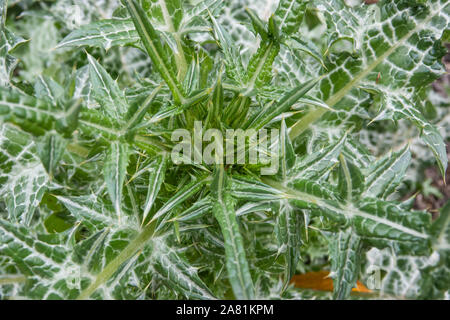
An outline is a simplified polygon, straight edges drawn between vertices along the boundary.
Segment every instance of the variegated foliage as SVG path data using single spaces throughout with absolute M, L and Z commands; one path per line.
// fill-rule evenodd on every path
M 367 281 L 367 274 L 377 269 L 383 276 L 368 297 L 448 298 L 449 206 L 434 223 L 429 213 L 411 210 L 411 201 L 401 201 L 397 193 L 421 142 L 433 156 L 442 174 L 447 170 L 446 133 L 424 111 L 429 102 L 429 85 L 442 74 L 443 39 L 449 31 L 450 3 L 446 0 L 417 1 L 413 0 L 381 1 L 374 5 L 348 4 L 343 0 L 218 1 L 144 0 L 99 1 L 57 1 L 53 4 L 16 1 L 10 6 L 23 8 L 23 22 L 9 27 L 8 2 L 0 0 L 0 298 L 65 299 L 124 299 L 309 298 L 312 293 L 293 288 L 289 283 L 293 274 L 319 268 L 330 269 L 336 299 L 348 299 L 357 280 Z M 273 176 L 260 175 L 261 163 L 244 165 L 174 164 L 171 159 L 171 132 L 180 128 L 191 130 L 199 119 L 210 129 L 279 129 L 281 133 L 269 152 L 279 160 L 279 171 Z M 381 154 L 375 147 L 378 128 L 389 121 L 414 129 L 416 136 L 409 142 L 403 139 Z M 55 48 L 39 52 L 39 32 L 45 27 L 54 31 Z M 16 34 L 37 34 L 28 44 Z M 80 16 L 66 18 L 73 8 Z

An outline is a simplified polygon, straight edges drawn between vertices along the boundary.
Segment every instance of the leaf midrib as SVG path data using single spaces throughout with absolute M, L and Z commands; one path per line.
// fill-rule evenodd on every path
M 236 240 L 233 236 L 233 230 L 232 228 L 228 210 L 224 201 L 223 196 L 224 173 L 223 166 L 219 171 L 218 187 L 217 194 L 217 202 L 221 207 L 222 214 L 225 221 L 227 225 L 226 226 L 230 235 L 231 245 L 232 245 L 233 255 L 235 259 L 234 263 L 237 269 L 238 277 L 242 290 L 242 294 L 244 295 L 244 299 L 249 299 L 246 288 L 245 282 L 243 278 L 243 270 L 241 270 L 241 266 L 239 260 L 238 246 L 235 241 Z
M 183 51 L 182 42 L 179 34 L 175 28 L 174 24 L 170 15 L 168 11 L 167 6 L 165 0 L 159 0 L 158 2 L 160 6 L 161 10 L 163 14 L 163 18 L 165 22 L 168 27 L 169 32 L 173 33 L 177 46 L 178 50 L 178 54 L 175 55 L 176 62 L 178 67 L 179 75 L 179 79 L 184 77 L 187 69 L 187 62 Z
M 171 77 L 172 76 L 163 60 L 160 56 L 149 35 L 144 26 L 144 24 L 132 0 L 128 0 L 129 8 L 132 10 L 135 17 L 142 29 L 147 42 L 151 47 L 154 55 L 157 61 L 158 67 L 163 69 L 163 72 L 166 76 L 170 83 L 168 83 L 169 87 L 173 90 L 175 95 L 174 99 L 180 99 L 182 104 L 183 104 L 184 97 L 178 87 L 177 81 Z
M 410 38 L 414 34 L 423 28 L 425 24 L 426 24 L 440 12 L 443 7 L 442 5 L 439 9 L 432 11 L 428 17 L 420 23 L 417 26 L 396 42 L 396 44 L 388 49 L 380 56 L 368 65 L 368 67 L 360 73 L 336 93 L 331 96 L 325 103 L 331 108 L 343 98 L 348 92 L 352 90 L 354 86 L 362 80 L 381 63 Z M 310 124 L 318 120 L 321 116 L 327 112 L 327 110 L 322 109 L 318 109 L 310 112 L 291 127 L 290 134 L 290 138 L 293 140 L 306 130 Z
M 263 181 L 268 184 L 279 190 L 282 190 L 287 198 L 295 199 L 305 201 L 317 206 L 342 215 L 348 219 L 356 216 L 370 220 L 380 224 L 386 225 L 396 230 L 399 230 L 407 234 L 417 237 L 417 238 L 428 239 L 428 235 L 394 222 L 382 217 L 366 213 L 352 206 L 351 203 L 347 203 L 344 208 L 334 207 L 329 204 L 321 198 L 296 190 L 284 186 L 280 183 L 264 177 Z

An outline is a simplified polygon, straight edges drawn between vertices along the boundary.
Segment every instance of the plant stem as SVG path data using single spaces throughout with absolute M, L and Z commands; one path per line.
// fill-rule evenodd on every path
M 291 140 L 293 140 L 301 134 L 307 129 L 308 129 L 310 125 L 319 119 L 322 115 L 328 111 L 328 110 L 321 108 L 320 109 L 316 109 L 308 113 L 292 126 L 289 135 Z
M 0 285 L 6 285 L 11 284 L 24 282 L 26 281 L 26 277 L 22 275 L 6 275 L 4 276 L 0 276 Z
M 437 10 L 420 24 L 410 31 L 400 39 L 391 47 L 373 61 L 342 88 L 331 96 L 325 103 L 332 108 L 349 92 L 362 80 L 380 64 L 386 60 L 394 51 L 402 45 L 412 36 L 417 32 L 422 29 L 422 27 L 432 19 L 439 10 Z M 317 109 L 310 112 L 291 127 L 290 136 L 291 140 L 293 140 L 306 130 L 309 126 L 311 124 L 318 120 L 327 111 L 323 109 Z
M 149 239 L 153 236 L 154 232 L 155 225 L 156 224 L 152 223 L 147 226 L 143 228 L 141 233 L 132 241 L 128 245 L 125 249 L 121 251 L 119 255 L 110 262 L 97 276 L 94 282 L 93 282 L 85 289 L 81 292 L 77 299 L 78 300 L 85 300 L 89 298 L 100 286 L 107 282 L 112 275 L 116 272 L 121 265 L 132 257 L 138 250 L 142 248 Z

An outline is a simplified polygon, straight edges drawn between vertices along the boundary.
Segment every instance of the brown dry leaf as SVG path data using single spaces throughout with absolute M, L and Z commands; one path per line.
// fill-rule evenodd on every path
M 319 271 L 317 272 L 309 272 L 305 274 L 294 275 L 291 281 L 296 288 L 309 289 L 323 291 L 333 291 L 333 283 L 332 279 L 328 277 L 330 271 Z M 359 281 L 357 282 L 356 288 L 352 288 L 352 292 L 357 292 L 368 293 L 372 292 L 366 286 Z

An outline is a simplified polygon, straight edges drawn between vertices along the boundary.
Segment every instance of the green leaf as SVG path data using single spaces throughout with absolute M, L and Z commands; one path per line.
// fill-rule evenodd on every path
M 279 41 L 272 39 L 269 41 L 265 41 L 261 42 L 260 46 L 257 51 L 252 57 L 247 68 L 247 76 L 246 78 L 247 92 L 251 92 L 255 88 L 259 88 L 265 85 L 269 84 L 272 79 L 272 67 L 273 63 L 279 52 L 280 48 Z
M 152 106 L 158 93 L 161 91 L 161 85 L 155 89 L 153 91 L 141 105 L 134 105 L 130 107 L 126 115 L 126 119 L 127 121 L 122 131 L 126 131 L 128 133 L 137 127 L 142 121 L 145 116 Z
M 107 141 L 119 139 L 124 133 L 119 129 L 124 125 L 117 120 L 113 118 L 107 117 L 99 111 L 94 109 L 89 110 L 85 110 L 81 112 L 79 118 L 78 123 L 80 128 L 85 134 L 90 135 L 95 137 L 100 136 L 104 138 L 106 142 Z
M 440 211 L 439 217 L 434 221 L 431 229 L 431 233 L 433 237 L 433 242 L 434 242 L 433 246 L 435 250 L 442 250 L 447 251 L 447 255 L 450 249 L 448 244 L 450 243 L 450 203 L 447 202 Z
M 44 238 L 38 239 L 27 227 L 15 225 L 0 219 L 0 240 L 3 245 L 0 249 L 0 256 L 6 256 L 10 257 L 18 267 L 22 274 L 28 277 L 26 283 L 28 288 L 27 294 L 30 298 L 39 299 L 74 299 L 79 291 L 79 284 L 87 279 L 80 277 L 81 273 L 79 268 L 69 260 L 69 253 L 67 249 L 64 245 L 53 243 Z
M 269 35 L 266 29 L 266 25 L 259 17 L 256 12 L 249 8 L 245 8 L 245 10 L 252 22 L 253 27 L 255 31 L 255 33 L 260 35 L 263 41 L 265 41 L 268 39 Z
M 295 41 L 289 41 L 289 48 L 292 50 L 299 50 L 309 55 L 317 61 L 325 68 L 325 63 L 323 60 L 322 54 L 320 53 L 318 48 L 313 44 L 315 43 L 302 39 L 298 37 L 293 37 L 291 38 Z
M 94 196 L 76 196 L 78 197 L 70 196 L 55 196 L 70 212 L 76 219 L 84 224 L 91 230 L 95 232 L 101 231 L 103 229 L 119 225 L 116 214 L 111 206 L 108 206 L 102 198 Z M 133 221 L 126 221 L 132 225 Z
M 56 168 L 64 153 L 65 149 L 67 145 L 67 141 L 61 137 L 58 133 L 54 132 L 47 132 L 41 141 L 37 141 L 37 152 L 41 160 L 43 165 L 50 177 L 53 177 L 55 168 Z
M 311 179 L 322 179 L 327 176 L 334 165 L 338 163 L 338 158 L 348 136 L 344 135 L 335 143 L 315 152 L 302 157 L 297 160 L 288 177 L 288 181 L 302 178 Z
M 308 1 L 300 0 L 280 0 L 278 7 L 275 13 L 276 22 L 279 27 L 284 34 L 289 35 L 297 32 L 302 21 L 305 10 Z
M 302 226 L 302 221 L 300 215 L 291 206 L 287 201 L 282 201 L 280 209 L 278 213 L 275 230 L 279 247 L 279 251 L 284 252 L 286 258 L 285 266 L 284 285 L 287 286 L 296 272 L 297 265 L 300 259 L 300 247 L 302 243 L 300 230 Z
M 10 90 L 0 87 L 0 118 L 2 122 L 12 122 L 24 126 L 26 125 L 28 130 L 41 132 L 44 129 L 52 128 L 52 124 L 55 119 L 63 117 L 63 113 L 62 110 L 48 102 L 39 100 L 29 96 L 20 93 L 14 90 Z
M 324 14 L 327 24 L 329 62 L 326 66 L 329 72 L 319 85 L 321 92 L 317 95 L 338 113 L 334 114 L 327 113 L 324 109 L 311 111 L 298 121 L 291 130 L 291 139 L 299 136 L 314 122 L 325 125 L 338 118 L 341 126 L 351 127 L 354 119 L 350 116 L 342 118 L 339 113 L 349 112 L 349 115 L 363 114 L 364 107 L 370 98 L 369 92 L 379 94 L 379 115 L 372 118 L 376 120 L 393 117 L 408 119 L 421 130 L 424 142 L 431 148 L 437 159 L 441 172 L 445 172 L 446 163 L 444 142 L 433 125 L 428 122 L 413 104 L 415 92 L 427 85 L 442 74 L 443 70 L 440 60 L 444 52 L 440 47 L 440 39 L 444 30 L 449 28 L 450 5 L 445 1 L 434 0 L 426 3 L 416 3 L 380 1 L 375 6 L 347 6 L 344 0 L 319 1 L 316 6 Z M 351 54 L 345 50 L 335 50 L 334 46 L 344 40 L 351 40 L 352 44 Z
M 289 138 L 288 130 L 284 118 L 281 123 L 280 136 L 280 171 L 282 180 L 286 180 L 288 173 L 295 163 L 296 157 L 294 149 L 291 142 Z
M 234 294 L 237 299 L 253 299 L 255 293 L 247 259 L 246 258 L 242 236 L 239 230 L 239 226 L 236 218 L 235 205 L 227 186 L 227 176 L 222 166 L 217 168 L 211 188 L 211 192 L 214 200 L 213 207 L 213 213 L 219 223 L 225 243 L 226 264 L 228 273 L 229 280 L 233 289 Z
M 341 153 L 340 158 L 339 178 L 338 183 L 338 187 L 341 196 L 349 202 L 359 199 L 363 193 L 365 188 L 364 180 L 365 178 L 359 169 L 351 162 L 346 160 Z
M 341 225 L 347 225 L 351 224 L 356 232 L 360 237 L 387 239 L 408 242 L 414 241 L 418 244 L 423 244 L 429 241 L 430 216 L 428 213 L 419 211 L 411 212 L 405 211 L 401 206 L 394 203 L 375 199 L 364 199 L 354 203 L 345 203 L 334 191 L 327 186 L 308 180 L 294 180 L 287 188 L 279 183 L 269 179 L 263 180 L 270 185 L 270 187 L 284 193 L 286 198 L 289 198 L 292 204 L 300 209 L 309 209 L 313 215 L 324 216 L 332 220 Z
M 126 0 L 126 6 L 133 20 L 134 24 L 143 44 L 147 51 L 155 67 L 165 81 L 172 92 L 175 101 L 179 103 L 183 101 L 183 93 L 175 75 L 170 65 L 170 60 L 163 48 L 158 34 L 150 22 L 146 14 L 138 3 L 134 0 Z
M 330 245 L 329 247 L 331 263 L 331 274 L 330 276 L 333 280 L 333 297 L 339 300 L 348 299 L 350 295 L 351 289 L 355 287 L 360 268 L 360 252 L 362 243 L 358 235 L 349 227 L 348 229 L 341 231 L 336 235 L 330 238 Z
M 411 158 L 409 147 L 406 147 L 398 152 L 391 152 L 372 164 L 365 170 L 364 174 L 366 178 L 365 193 L 364 191 L 363 196 L 370 197 L 380 197 L 384 199 L 392 193 L 402 180 L 409 165 Z
M 145 169 L 149 171 L 148 188 L 147 194 L 144 206 L 143 215 L 143 221 L 145 221 L 155 201 L 165 177 L 166 164 L 166 160 L 164 156 L 160 156 L 154 160 L 154 161 Z
M 57 105 L 59 101 L 63 98 L 64 94 L 64 89 L 56 82 L 50 78 L 41 76 L 40 75 L 34 87 L 35 91 L 35 95 L 38 99 L 45 100 L 53 104 L 53 105 Z
M 286 198 L 286 195 L 283 191 L 269 185 L 263 183 L 253 178 L 242 176 L 238 176 L 234 175 L 232 181 L 231 192 L 234 197 L 241 200 L 254 201 L 269 201 L 278 200 Z
M 31 136 L 25 133 L 16 127 L 8 124 L 0 124 L 0 196 L 5 202 L 8 213 L 8 219 L 14 222 L 18 222 L 25 225 L 30 225 L 35 211 L 47 189 L 47 185 L 49 181 L 49 177 L 38 156 L 35 144 Z
M 92 56 L 88 55 L 89 65 L 89 71 L 93 94 L 98 103 L 102 106 L 103 111 L 111 117 L 115 119 L 121 119 L 121 116 L 127 112 L 128 106 L 125 96 L 116 83 L 107 72 Z
M 289 110 L 290 107 L 295 103 L 317 84 L 320 79 L 316 79 L 308 82 L 297 87 L 293 89 L 289 92 L 283 96 L 281 100 L 273 106 L 269 104 L 258 112 L 246 123 L 245 128 L 252 128 L 258 130 L 262 128 L 272 120 L 276 117 Z
M 214 90 L 208 105 L 208 111 L 207 125 L 209 124 L 213 128 L 219 128 L 221 124 L 220 121 L 221 120 L 224 107 L 224 94 L 222 84 L 222 79 L 221 75 L 220 75 L 214 88 Z
M 166 27 L 169 32 L 176 32 L 178 31 L 183 20 L 183 15 L 182 0 L 150 0 L 149 16 L 158 21 L 158 23 Z
M 215 299 L 213 295 L 203 281 L 199 277 L 195 268 L 191 266 L 173 249 L 167 246 L 162 239 L 154 240 L 154 250 L 152 253 L 152 259 L 155 270 L 168 286 L 181 293 L 188 299 Z
M 416 125 L 420 131 L 420 136 L 425 143 L 434 153 L 442 176 L 445 176 L 445 172 L 447 167 L 447 156 L 445 146 L 443 139 L 436 127 L 429 123 L 419 110 L 415 107 L 413 102 L 404 96 L 397 97 L 393 97 L 388 93 L 384 92 L 380 92 L 380 95 L 384 96 L 382 100 L 384 104 L 383 109 L 375 118 L 373 121 L 388 119 L 407 119 Z
M 204 198 L 196 202 L 190 207 L 177 215 L 177 216 L 172 219 L 172 221 L 187 222 L 189 221 L 198 219 L 203 216 L 207 213 L 211 211 L 212 207 L 211 200 L 208 198 Z
M 195 180 L 183 187 L 174 195 L 169 199 L 164 204 L 152 217 L 149 224 L 158 219 L 163 218 L 157 225 L 155 231 L 158 231 L 165 227 L 165 223 L 171 218 L 173 209 L 174 209 L 178 206 L 185 201 L 190 198 L 200 190 L 205 183 L 205 179 L 198 179 L 200 180 Z
M 20 292 L 33 299 L 47 299 L 52 300 L 75 299 L 90 282 L 98 268 L 112 260 L 130 234 L 122 230 L 110 232 L 106 231 L 74 245 L 72 236 L 62 235 L 42 235 L 31 232 L 24 227 L 0 221 L 0 238 L 5 245 L 0 248 L 0 255 L 10 257 L 18 267 L 22 274 L 26 276 L 25 285 Z M 109 299 L 116 298 L 129 299 L 138 297 L 127 291 L 126 285 L 130 275 L 126 271 L 130 268 L 130 263 L 121 267 L 123 272 L 115 273 L 108 283 L 102 283 L 96 294 L 98 298 Z
M 5 87 L 10 86 L 10 79 L 14 70 L 19 60 L 10 53 L 20 45 L 27 41 L 22 38 L 17 36 L 6 28 L 5 26 L 7 7 L 5 0 L 4 4 L 0 4 L 1 11 L 0 14 L 0 86 Z
M 0 25 L 3 26 L 4 26 L 6 21 L 7 5 L 7 0 L 1 0 L 0 3 Z
M 114 207 L 117 216 L 120 220 L 122 209 L 122 200 L 123 186 L 127 170 L 130 153 L 128 144 L 120 141 L 112 142 L 108 150 L 104 164 L 103 173 L 109 195 Z
M 192 59 L 191 64 L 190 64 L 183 82 L 183 89 L 187 94 L 191 94 L 196 91 L 199 90 L 200 80 L 201 75 L 200 72 L 200 63 L 198 57 L 196 58 L 198 59 Z
M 187 66 L 183 45 L 183 39 L 181 36 L 183 30 L 181 30 L 184 18 L 184 12 L 181 0 L 152 0 L 152 5 L 150 6 L 149 15 L 153 20 L 157 19 L 159 23 L 167 33 L 162 33 L 165 35 L 169 34 L 173 39 L 174 44 L 170 47 L 174 50 L 174 59 L 177 66 L 177 71 L 178 79 L 182 78 L 186 72 Z
M 132 21 L 128 19 L 107 19 L 84 25 L 78 29 L 73 31 L 60 42 L 56 48 L 89 46 L 102 47 L 107 50 L 114 46 L 139 45 L 140 39 Z
M 227 68 L 226 69 L 227 75 L 236 82 L 241 84 L 244 83 L 244 77 L 245 71 L 239 54 L 236 49 L 234 45 L 230 34 L 225 30 L 223 26 L 218 23 L 216 19 L 212 16 L 210 16 L 213 25 L 214 31 L 214 35 L 217 42 L 221 49 L 224 56 L 224 61 Z

